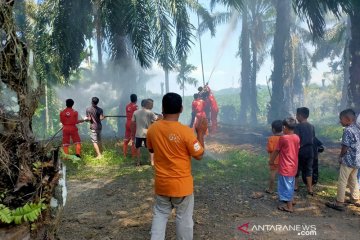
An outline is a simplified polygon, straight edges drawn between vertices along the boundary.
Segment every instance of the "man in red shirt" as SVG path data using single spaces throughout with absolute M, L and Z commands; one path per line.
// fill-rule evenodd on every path
M 137 101 L 137 95 L 135 94 L 131 94 L 130 97 L 130 103 L 126 105 L 126 115 L 125 134 L 123 146 L 123 153 L 125 158 L 127 155 L 128 145 L 131 139 L 132 142 L 131 145 L 131 153 L 134 158 L 136 156 L 135 139 L 133 134 L 132 136 L 131 123 L 132 117 L 134 112 L 137 110 L 138 110 Z M 133 131 L 134 133 L 136 132 L 134 131 Z
M 194 116 L 195 114 L 195 120 L 194 124 L 195 130 L 197 134 L 197 137 L 202 146 L 204 147 L 204 136 L 207 130 L 208 125 L 206 117 L 205 108 L 205 101 L 198 95 L 200 94 L 194 94 L 194 99 L 192 103 L 192 111 Z
M 81 142 L 80 138 L 76 124 L 83 122 L 85 120 L 79 120 L 78 117 L 78 112 L 73 109 L 72 108 L 75 102 L 71 99 L 67 99 L 66 104 L 67 108 L 60 112 L 60 121 L 63 125 L 63 138 L 62 140 L 64 153 L 69 154 L 70 138 L 71 138 L 76 147 L 76 155 L 77 157 L 81 157 Z

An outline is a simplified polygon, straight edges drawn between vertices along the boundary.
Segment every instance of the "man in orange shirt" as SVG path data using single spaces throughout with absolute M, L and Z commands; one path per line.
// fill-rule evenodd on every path
M 205 111 L 205 101 L 201 98 L 199 94 L 194 94 L 194 99 L 192 103 L 192 112 L 194 116 L 195 114 L 195 120 L 194 124 L 195 130 L 197 134 L 197 138 L 198 138 L 202 146 L 204 147 L 204 134 L 205 136 L 207 130 L 208 124 Z
M 63 145 L 63 149 L 65 154 L 69 154 L 70 139 L 72 139 L 73 143 L 76 147 L 76 156 L 80 158 L 81 156 L 81 141 L 76 124 L 83 122 L 85 120 L 79 120 L 78 117 L 78 112 L 73 109 L 74 102 L 73 99 L 67 99 L 66 102 L 66 108 L 62 111 L 60 113 L 60 122 L 62 123 L 63 127 L 63 137 L 62 141 Z
M 128 145 L 131 139 L 132 143 L 131 148 L 132 157 L 135 157 L 136 155 L 135 140 L 135 135 L 132 135 L 131 126 L 131 122 L 133 114 L 137 109 L 138 111 L 137 100 L 137 95 L 135 94 L 131 94 L 130 97 L 130 103 L 126 105 L 126 117 L 125 132 L 125 136 L 123 146 L 123 153 L 125 158 L 127 154 Z
M 150 152 L 154 154 L 155 180 L 155 185 L 156 203 L 154 207 L 151 234 L 151 240 L 161 240 L 165 239 L 165 232 L 169 214 L 171 213 L 172 208 L 176 208 L 176 231 L 177 239 L 193 239 L 193 210 L 194 206 L 193 183 L 193 178 L 191 174 L 191 157 L 199 160 L 202 158 L 204 151 L 203 147 L 195 136 L 192 130 L 187 126 L 181 124 L 178 120 L 183 108 L 181 96 L 175 93 L 167 93 L 163 98 L 162 103 L 163 119 L 152 124 L 149 128 L 147 134 L 147 146 Z

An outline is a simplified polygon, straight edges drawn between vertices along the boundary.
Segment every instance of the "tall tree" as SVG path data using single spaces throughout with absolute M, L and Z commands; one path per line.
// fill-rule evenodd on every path
M 350 21 L 350 17 L 342 18 L 342 19 L 324 32 L 323 38 L 314 41 L 315 47 L 315 51 L 312 57 L 312 61 L 314 66 L 319 62 L 323 61 L 324 59 L 329 58 L 331 66 L 336 66 L 339 58 L 340 58 L 342 71 L 342 77 L 343 79 L 341 87 L 341 97 L 340 110 L 346 108 L 348 103 L 348 98 L 349 72 L 350 61 L 349 52 L 349 44 L 351 36 L 350 29 L 351 24 Z
M 276 0 L 276 20 L 274 40 L 273 53 L 272 53 L 274 61 L 274 69 L 271 76 L 272 87 L 272 91 L 269 110 L 268 115 L 268 122 L 270 123 L 276 119 L 282 119 L 287 113 L 284 107 L 284 76 L 285 54 L 285 49 L 286 43 L 289 39 L 290 35 L 290 16 L 291 4 L 289 0 Z
M 190 75 L 196 68 L 194 65 L 190 64 L 187 63 L 187 59 L 181 59 L 179 63 L 177 64 L 176 69 L 178 73 L 177 78 L 177 84 L 179 84 L 182 91 L 183 98 L 184 98 L 185 84 L 189 84 L 192 85 L 197 86 L 198 82 L 198 80 L 197 79 L 190 76 Z
M 259 0 L 245 1 L 214 1 L 213 7 L 215 3 L 221 3 L 230 8 L 228 12 L 214 14 L 214 21 L 216 25 L 226 23 L 233 25 L 232 27 L 235 28 L 238 21 L 242 20 L 242 29 L 239 41 L 239 47 L 238 52 L 242 62 L 241 73 L 241 86 L 240 97 L 241 103 L 239 116 L 241 124 L 246 124 L 250 121 L 253 125 L 257 123 L 257 112 L 258 108 L 257 103 L 257 89 L 256 85 L 257 73 L 260 67 L 263 62 L 266 51 L 266 47 L 270 36 L 273 22 L 272 6 L 269 1 Z M 200 25 L 200 32 L 204 31 L 204 26 Z
M 256 0 L 254 1 L 248 1 L 249 9 L 249 23 L 250 39 L 251 61 L 250 88 L 249 90 L 250 94 L 250 112 L 249 117 L 251 125 L 255 125 L 258 123 L 257 116 L 258 109 L 257 96 L 257 74 L 259 70 L 261 65 L 263 64 L 268 44 L 270 39 L 273 34 L 273 27 L 275 20 L 274 18 L 275 14 L 274 9 L 270 1 L 262 0 Z
M 312 31 L 315 38 L 323 37 L 325 25 L 324 15 L 328 12 L 332 12 L 336 17 L 340 18 L 341 13 L 344 12 L 350 16 L 351 28 L 351 38 L 349 44 L 350 66 L 349 68 L 350 78 L 348 89 L 348 107 L 352 107 L 356 112 L 360 111 L 360 35 L 360 25 L 358 24 L 360 20 L 360 2 L 357 0 L 320 0 L 316 1 L 294 0 L 295 8 L 299 14 L 305 16 Z
M 241 59 L 241 83 L 240 102 L 240 106 L 239 119 L 241 124 L 247 124 L 247 116 L 248 110 L 250 106 L 250 81 L 251 71 L 250 42 L 250 38 L 249 25 L 248 18 L 247 7 L 244 7 L 244 11 L 242 13 L 242 28 L 239 46 L 239 48 Z

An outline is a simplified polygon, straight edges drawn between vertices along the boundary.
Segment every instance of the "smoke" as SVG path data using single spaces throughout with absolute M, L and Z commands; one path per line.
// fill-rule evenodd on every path
M 73 99 L 75 103 L 73 108 L 79 112 L 79 118 L 84 118 L 86 114 L 86 108 L 90 106 L 92 97 L 97 97 L 100 99 L 98 106 L 103 109 L 105 115 L 125 115 L 125 106 L 130 100 L 129 96 L 133 93 L 138 94 L 138 102 L 145 98 L 155 97 L 153 96 L 146 96 L 146 83 L 149 79 L 149 76 L 133 61 L 126 64 L 109 64 L 101 70 L 97 69 L 93 70 L 89 68 L 83 69 L 78 78 L 70 81 L 70 86 L 58 86 L 55 88 L 57 97 L 62 104 L 63 108 L 65 108 L 65 100 L 69 98 Z M 102 134 L 106 136 L 118 137 L 122 137 L 124 130 L 125 118 L 107 118 L 102 122 L 103 126 Z M 89 126 L 86 122 L 78 126 L 80 133 L 86 135 L 88 131 Z
M 227 46 L 231 36 L 235 29 L 237 25 L 237 21 L 239 17 L 239 13 L 238 11 L 234 11 L 232 14 L 230 21 L 230 22 L 224 36 L 216 54 L 215 61 L 209 77 L 208 82 L 209 82 L 212 76 L 222 57 Z

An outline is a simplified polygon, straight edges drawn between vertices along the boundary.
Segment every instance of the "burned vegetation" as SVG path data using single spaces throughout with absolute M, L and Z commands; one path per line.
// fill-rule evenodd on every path
M 41 83 L 35 84 L 28 75 L 28 67 L 29 55 L 26 45 L 20 40 L 16 31 L 13 15 L 13 9 L 14 1 L 10 0 L 0 1 L 0 96 L 1 100 L 0 107 L 0 222 L 0 239 L 11 239 L 12 234 L 22 231 L 25 237 L 32 231 L 33 237 L 45 239 L 51 238 L 51 214 L 49 205 L 60 177 L 58 157 L 58 150 L 36 140 L 32 132 L 31 121 L 37 107 L 38 100 L 41 94 Z M 25 230 L 17 230 L 20 228 Z

